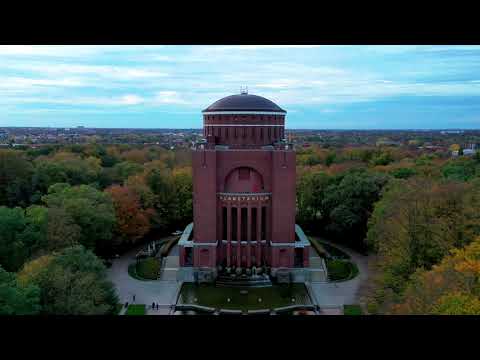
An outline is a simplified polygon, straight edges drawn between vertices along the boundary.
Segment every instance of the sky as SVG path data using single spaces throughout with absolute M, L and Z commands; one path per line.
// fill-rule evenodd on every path
M 249 93 L 266 97 L 287 111 L 286 127 L 292 129 L 443 129 L 451 128 L 480 129 L 480 46 L 363 46 L 285 45 L 133 46 L 129 45 L 103 46 L 0 45 L 0 126 L 41 127 L 156 128 L 202 128 L 201 111 L 220 98 L 240 92 L 240 88 L 247 86 Z

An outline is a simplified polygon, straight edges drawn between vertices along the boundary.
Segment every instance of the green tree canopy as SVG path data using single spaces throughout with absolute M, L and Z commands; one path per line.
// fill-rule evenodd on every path
M 113 314 L 118 300 L 113 284 L 107 280 L 105 267 L 102 262 L 94 253 L 80 245 L 65 249 L 46 262 L 41 262 L 45 266 L 39 271 L 35 268 L 35 276 L 22 275 L 39 287 L 42 309 L 42 313 L 61 315 L 90 315 Z M 30 268 L 27 263 L 26 268 Z
M 78 241 L 89 249 L 95 249 L 97 254 L 104 254 L 109 251 L 112 234 L 115 223 L 115 213 L 111 197 L 107 194 L 87 185 L 73 186 L 66 184 L 55 184 L 49 188 L 49 194 L 42 197 L 42 201 L 46 204 L 49 209 L 55 208 L 64 210 L 78 226 L 80 230 L 80 235 Z M 68 219 L 63 220 L 68 223 Z
M 29 285 L 23 286 L 18 283 L 15 274 L 7 272 L 0 265 L 0 315 L 34 315 L 39 313 L 40 309 L 40 289 L 34 285 Z

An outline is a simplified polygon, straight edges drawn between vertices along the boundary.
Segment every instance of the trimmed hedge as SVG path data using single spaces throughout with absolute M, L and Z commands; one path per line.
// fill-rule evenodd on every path
M 160 267 L 159 261 L 152 257 L 141 260 L 139 260 L 138 263 L 133 263 L 128 266 L 128 272 L 130 276 L 138 280 L 144 281 L 157 280 Z
M 145 279 L 154 280 L 158 279 L 158 275 L 160 268 L 160 264 L 158 260 L 158 259 L 150 257 L 139 261 L 136 265 L 136 275 Z
M 335 259 L 327 259 L 326 263 L 328 271 L 329 281 L 343 281 L 352 279 L 358 275 L 359 271 L 357 265 L 347 260 Z

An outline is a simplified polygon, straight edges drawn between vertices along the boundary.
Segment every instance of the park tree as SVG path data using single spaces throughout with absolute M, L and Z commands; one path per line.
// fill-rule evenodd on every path
M 0 315 L 34 315 L 40 313 L 40 289 L 34 285 L 22 285 L 18 282 L 14 273 L 7 272 L 0 265 Z
M 147 234 L 150 228 L 150 209 L 145 210 L 141 206 L 140 197 L 133 190 L 126 186 L 115 185 L 105 190 L 109 193 L 113 201 L 116 217 L 115 233 L 117 238 L 122 243 L 134 244 L 133 243 Z
M 476 176 L 480 175 L 480 165 L 473 159 L 462 157 L 461 158 L 453 159 L 448 162 L 441 168 L 443 176 L 444 177 L 451 180 L 462 181 L 468 181 Z
M 73 218 L 64 208 L 58 207 L 52 207 L 48 209 L 47 216 L 47 239 L 46 250 L 51 251 L 60 250 L 66 247 L 71 247 L 81 242 L 82 230 L 80 226 L 76 224 Z
M 0 150 L 0 206 L 4 205 L 10 207 L 19 206 L 26 207 L 30 202 L 30 198 L 33 194 L 32 179 L 34 169 L 31 163 L 26 158 L 23 152 L 15 150 Z
M 49 187 L 54 184 L 64 182 L 72 185 L 91 184 L 98 181 L 101 170 L 101 160 L 93 156 L 83 158 L 80 155 L 69 152 L 59 152 L 50 157 L 40 157 L 35 160 L 36 166 L 35 173 L 33 180 L 36 190 L 43 194 L 47 192 Z
M 28 255 L 28 251 L 25 245 L 20 238 L 21 233 L 24 231 L 26 224 L 24 210 L 18 207 L 14 208 L 8 208 L 0 205 L 0 265 L 7 271 L 17 271 L 22 266 Z
M 415 169 L 411 168 L 397 168 L 390 171 L 390 174 L 394 177 L 398 179 L 407 179 L 415 175 L 416 175 L 416 173 Z
M 381 151 L 381 152 L 374 156 L 370 161 L 373 166 L 383 165 L 387 165 L 394 161 L 393 157 L 390 151 Z
M 364 245 L 363 240 L 367 230 L 367 222 L 370 215 L 373 210 L 374 203 L 379 200 L 382 189 L 388 181 L 389 177 L 383 174 L 371 173 L 364 170 L 354 170 L 340 176 L 331 184 L 325 189 L 325 196 L 322 202 L 322 211 L 327 218 L 328 223 L 325 229 L 335 238 L 357 248 L 363 249 Z
M 138 174 L 142 173 L 144 169 L 142 165 L 134 162 L 128 161 L 123 161 L 118 163 L 113 166 L 112 171 L 113 183 L 117 184 L 121 184 L 129 177 Z
M 28 284 L 33 283 L 40 288 L 40 299 L 43 313 L 58 315 L 90 315 L 113 314 L 118 300 L 113 284 L 107 280 L 105 267 L 100 259 L 92 252 L 80 245 L 65 249 L 46 262 L 46 266 L 33 276 L 26 276 Z M 24 269 L 28 269 L 28 264 Z
M 136 163 L 141 165 L 148 162 L 152 159 L 149 157 L 149 153 L 147 149 L 132 149 L 127 151 L 126 151 L 121 154 L 121 158 L 125 161 Z
M 173 170 L 172 179 L 173 194 L 171 201 L 172 206 L 171 219 L 172 225 L 178 228 L 185 227 L 190 222 L 193 217 L 193 199 L 192 195 L 193 191 L 193 183 L 191 169 L 189 168 L 178 168 Z
M 322 203 L 325 197 L 325 191 L 331 180 L 327 174 L 323 172 L 307 172 L 297 179 L 297 200 L 298 214 L 297 212 L 298 221 L 303 225 L 307 227 L 317 226 L 321 225 L 321 219 L 325 215 L 321 213 Z
M 40 256 L 25 263 L 17 274 L 17 279 L 19 283 L 23 286 L 30 284 L 38 283 L 40 277 L 42 273 L 49 265 L 53 259 L 56 254 L 54 253 L 50 253 L 45 255 Z
M 478 208 L 480 192 L 476 184 L 452 183 L 438 183 L 430 179 L 415 178 L 407 180 L 397 180 L 390 183 L 381 200 L 376 203 L 374 211 L 369 221 L 366 242 L 376 255 L 375 267 L 378 276 L 372 280 L 377 284 L 371 301 L 380 306 L 398 301 L 413 275 L 422 269 L 429 270 L 443 259 L 451 249 L 462 247 L 468 244 L 480 234 Z
M 420 270 L 415 273 L 403 296 L 401 301 L 397 304 L 392 305 L 390 312 L 396 314 L 476 314 L 480 314 L 480 237 L 464 248 L 455 249 L 438 264 L 428 271 Z
M 26 252 L 26 257 L 30 257 L 42 251 L 47 249 L 47 238 L 48 210 L 45 206 L 33 205 L 24 210 L 25 226 L 23 230 L 19 235 L 17 239 L 24 244 Z
M 72 186 L 65 184 L 55 184 L 49 188 L 49 193 L 41 198 L 49 209 L 55 208 L 62 210 L 71 217 L 75 223 L 80 229 L 80 235 L 77 241 L 89 249 L 94 249 L 98 255 L 107 255 L 111 254 L 112 248 L 111 244 L 112 234 L 116 221 L 114 208 L 112 200 L 108 193 L 104 193 L 88 185 Z M 64 222 L 70 221 L 64 218 Z

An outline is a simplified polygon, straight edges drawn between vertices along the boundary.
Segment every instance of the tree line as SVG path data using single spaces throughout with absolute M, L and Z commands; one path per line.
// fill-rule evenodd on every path
M 92 143 L 84 145 L 50 146 L 25 150 L 0 150 L 0 313 L 96 313 L 113 313 L 117 302 L 114 289 L 106 280 L 104 260 L 129 249 L 145 240 L 182 228 L 192 220 L 192 184 L 190 154 L 188 150 L 166 150 L 156 146 L 106 145 Z M 476 243 L 479 236 L 480 156 L 452 158 L 443 153 L 426 153 L 410 148 L 377 147 L 331 148 L 312 147 L 297 150 L 297 221 L 305 230 L 370 254 L 373 274 L 367 294 L 368 310 L 373 313 L 459 313 L 475 311 L 478 298 L 478 260 Z M 442 293 L 428 287 L 431 278 L 452 286 L 451 292 L 446 284 Z M 89 288 L 95 295 L 95 301 L 81 291 Z
M 130 249 L 137 243 L 185 227 L 192 220 L 192 186 L 189 151 L 171 151 L 156 147 L 140 147 L 122 145 L 110 146 L 89 143 L 88 145 L 54 146 L 25 150 L 0 150 L 0 313 L 14 314 L 33 313 L 62 314 L 106 314 L 114 312 L 118 301 L 113 286 L 106 279 L 104 260 Z
M 297 167 L 297 219 L 307 230 L 369 253 L 371 277 L 365 290 L 365 301 L 368 312 L 382 314 L 480 314 L 480 156 L 451 158 L 443 153 L 424 153 L 402 148 L 346 148 L 336 151 L 314 147 L 300 152 Z

